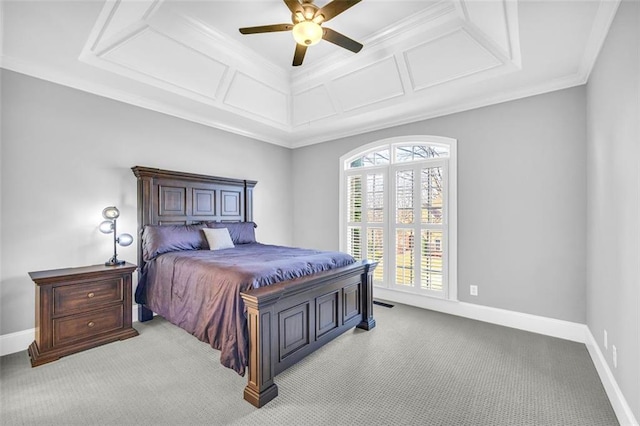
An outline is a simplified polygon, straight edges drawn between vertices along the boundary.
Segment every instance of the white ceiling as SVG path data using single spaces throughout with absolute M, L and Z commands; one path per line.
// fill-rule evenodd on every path
M 308 48 L 302 67 L 291 67 L 295 43 L 289 32 L 241 35 L 237 28 L 278 23 L 290 23 L 291 13 L 281 0 L 245 1 L 187 0 L 25 1 L 1 0 L 0 11 L 2 22 L 2 67 L 275 144 L 293 148 L 396 125 L 578 85 L 585 83 L 619 4 L 619 0 L 436 0 L 430 1 L 364 0 L 324 25 L 365 44 L 357 55 L 325 41 Z M 320 8 L 328 1 L 316 0 Z

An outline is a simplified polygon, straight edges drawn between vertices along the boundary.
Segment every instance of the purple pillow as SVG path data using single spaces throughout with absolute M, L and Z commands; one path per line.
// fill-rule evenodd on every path
M 161 254 L 173 251 L 208 249 L 209 247 L 202 230 L 205 226 L 201 224 L 197 225 L 149 225 L 145 226 L 142 236 L 142 240 L 143 256 L 144 260 L 149 260 Z
M 228 228 L 232 241 L 234 245 L 254 243 L 256 242 L 255 235 L 255 228 L 257 225 L 253 222 L 206 222 L 207 227 L 212 228 Z

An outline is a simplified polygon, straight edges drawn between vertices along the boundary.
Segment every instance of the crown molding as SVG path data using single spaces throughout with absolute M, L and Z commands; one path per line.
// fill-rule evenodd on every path
M 585 84 L 582 75 L 576 74 L 556 79 L 552 81 L 532 85 L 523 89 L 484 97 L 466 103 L 386 120 L 378 120 L 371 124 L 343 130 L 330 131 L 320 135 L 307 136 L 304 131 L 292 133 L 288 137 L 284 136 L 280 137 L 254 132 L 247 129 L 229 125 L 210 119 L 206 119 L 172 107 L 166 104 L 154 101 L 106 86 L 73 78 L 65 74 L 46 67 L 17 60 L 11 57 L 3 56 L 0 63 L 2 68 L 6 69 L 101 96 L 165 114 L 200 124 L 283 147 L 294 149 L 374 131 L 439 117 L 546 93 L 569 88 Z
M 586 84 L 596 62 L 602 47 L 605 41 L 610 28 L 622 0 L 601 0 L 598 9 L 596 16 L 593 23 L 585 51 L 579 67 L 578 73 Z
M 232 126 L 222 122 L 190 113 L 185 110 L 174 108 L 168 104 L 152 100 L 107 86 L 68 76 L 64 73 L 42 65 L 30 63 L 7 56 L 3 56 L 0 61 L 0 66 L 5 69 L 79 90 L 146 109 L 228 132 L 287 148 L 293 148 L 286 138 L 252 131 L 244 127 Z
M 508 30 L 510 55 L 511 60 L 520 70 L 522 67 L 521 48 L 519 38 L 520 31 L 519 27 L 518 10 L 518 5 L 517 0 L 505 0 L 504 4 Z
M 339 130 L 316 136 L 307 136 L 303 134 L 295 138 L 290 147 L 294 149 L 316 144 L 384 129 L 426 120 L 484 107 L 569 88 L 585 84 L 580 75 L 572 74 L 552 81 L 534 84 L 524 88 L 508 92 L 504 92 L 494 95 L 484 96 L 472 101 L 438 109 L 429 110 L 416 114 L 404 116 L 386 120 L 378 120 L 369 125 L 359 126 L 355 129 Z

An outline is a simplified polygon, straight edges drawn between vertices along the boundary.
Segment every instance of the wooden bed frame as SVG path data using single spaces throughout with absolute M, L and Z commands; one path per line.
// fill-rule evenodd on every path
M 241 293 L 247 310 L 249 347 L 248 383 L 244 390 L 244 399 L 259 408 L 277 396 L 278 390 L 273 377 L 346 331 L 354 327 L 369 330 L 375 327 L 372 293 L 373 273 L 377 263 L 364 260 L 348 266 L 289 281 L 283 282 Z M 193 174 L 137 166 L 132 169 L 138 181 L 138 263 L 141 271 L 145 264 L 142 254 L 141 233 L 146 225 L 194 224 L 207 221 L 240 222 L 253 220 L 253 191 L 257 182 Z M 153 311 L 139 304 L 139 321 L 147 321 L 153 318 Z

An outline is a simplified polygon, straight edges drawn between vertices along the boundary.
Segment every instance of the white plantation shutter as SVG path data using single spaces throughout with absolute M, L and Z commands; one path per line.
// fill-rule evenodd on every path
M 414 221 L 414 170 L 401 170 L 396 172 L 396 201 L 395 205 L 396 213 L 396 223 L 401 224 L 412 224 Z
M 378 265 L 374 273 L 374 284 L 384 284 L 384 271 L 385 267 L 384 262 L 384 236 L 385 232 L 383 227 L 385 220 L 385 173 L 369 173 L 366 175 L 367 185 L 366 197 L 367 203 L 367 239 L 366 243 L 367 251 L 367 259 L 377 261 Z
M 347 248 L 347 252 L 351 255 L 357 260 L 363 260 L 362 237 L 362 227 L 349 227 L 348 243 Z
M 362 200 L 362 178 L 359 174 L 354 176 L 348 176 L 348 221 L 349 225 L 348 229 L 347 252 L 353 256 L 357 260 L 363 260 L 363 255 L 362 226 L 356 226 L 362 223 L 362 209 L 363 205 Z
M 357 259 L 367 259 L 379 262 L 374 274 L 374 285 L 405 290 L 443 298 L 449 297 L 449 209 L 449 158 L 455 145 L 422 143 L 411 141 L 384 145 L 343 159 L 343 170 L 341 211 L 342 247 Z M 442 138 L 448 142 L 453 140 Z
M 382 173 L 367 174 L 367 192 L 366 196 L 367 202 L 367 222 L 372 223 L 383 223 L 385 218 L 384 217 L 385 198 L 384 177 Z
M 348 221 L 351 223 L 360 223 L 362 218 L 362 180 L 361 176 L 358 175 L 354 176 L 348 176 L 348 197 L 349 201 L 348 206 Z
M 379 262 L 374 274 L 374 283 L 382 285 L 384 281 L 385 234 L 386 206 L 385 200 L 386 196 L 385 182 L 386 178 L 386 171 L 371 170 L 366 173 L 359 171 L 350 172 L 346 177 L 347 189 L 346 193 L 347 201 L 347 238 L 346 251 L 358 260 L 365 258 Z M 359 160 L 363 164 L 371 163 L 380 156 L 371 155 Z M 365 158 L 372 158 L 371 162 Z
M 443 214 L 443 176 L 443 167 L 429 167 L 421 169 L 421 219 L 423 223 L 438 224 L 442 224 Z
M 444 254 L 443 249 L 446 233 L 444 217 L 444 184 L 444 165 L 438 165 L 431 167 L 422 167 L 421 172 L 421 217 L 422 223 L 420 257 L 420 289 L 438 292 L 444 292 Z
M 445 285 L 445 271 L 446 257 L 443 248 L 446 242 L 445 199 L 445 163 L 441 160 L 426 159 L 412 162 L 405 160 L 393 167 L 395 185 L 393 197 L 396 213 L 393 225 L 395 238 L 394 248 L 395 258 L 395 282 L 391 285 L 405 289 L 409 288 L 416 291 L 444 297 Z M 416 150 L 414 146 L 410 154 L 415 157 Z M 408 155 L 405 151 L 400 158 L 405 159 Z
M 420 287 L 426 290 L 443 291 L 443 256 L 442 247 L 443 235 L 441 231 L 422 230 L 421 240 L 420 265 L 421 272 Z
M 413 229 L 396 229 L 396 245 L 395 249 L 396 261 L 396 268 L 395 281 L 397 285 L 406 287 L 407 286 L 411 287 L 414 283 L 415 258 L 414 241 L 414 233 Z
M 384 254 L 385 250 L 384 245 L 384 228 L 373 227 L 369 227 L 367 231 L 367 259 L 379 262 L 374 273 L 374 284 L 384 284 Z

